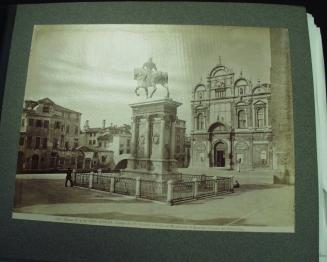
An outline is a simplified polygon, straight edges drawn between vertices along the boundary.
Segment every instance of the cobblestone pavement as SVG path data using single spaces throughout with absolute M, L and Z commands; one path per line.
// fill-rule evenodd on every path
M 161 203 L 92 190 L 73 187 L 64 187 L 64 180 L 59 176 L 55 179 L 35 179 L 39 176 L 34 176 L 34 179 L 16 179 L 15 212 L 22 213 L 76 217 L 120 220 L 127 221 L 133 221 L 195 225 L 225 225 L 229 226 L 290 227 L 294 225 L 294 187 L 286 185 L 242 185 L 232 194 L 199 200 L 172 206 Z

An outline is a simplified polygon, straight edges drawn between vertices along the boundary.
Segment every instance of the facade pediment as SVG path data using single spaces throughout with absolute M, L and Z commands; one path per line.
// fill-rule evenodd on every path
M 248 80 L 246 80 L 246 79 L 242 77 L 242 78 L 237 79 L 234 84 L 234 86 L 248 86 L 249 84 L 248 85 Z
M 263 85 L 257 86 L 254 88 L 253 88 L 252 92 L 253 96 L 255 94 L 260 94 L 269 92 L 269 87 L 268 89 L 266 84 Z
M 219 65 L 215 67 L 210 71 L 209 76 L 211 78 L 215 77 L 224 76 L 229 74 L 233 74 L 232 70 L 231 69 L 227 67 L 222 65 Z
M 266 103 L 261 100 L 259 100 L 253 103 L 254 106 L 258 106 L 262 105 L 262 106 L 266 104 Z

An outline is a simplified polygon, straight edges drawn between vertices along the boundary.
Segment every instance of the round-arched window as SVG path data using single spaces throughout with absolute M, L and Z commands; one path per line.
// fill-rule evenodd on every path
M 205 87 L 203 85 L 199 85 L 201 86 L 196 87 L 194 95 L 194 99 L 199 100 L 201 100 L 205 98 Z
M 246 128 L 246 115 L 245 110 L 240 110 L 238 113 L 238 128 Z
M 258 108 L 256 112 L 256 121 L 257 119 L 256 123 L 257 121 L 256 126 L 259 127 L 264 127 L 265 123 L 265 108 Z
M 205 119 L 203 113 L 199 113 L 197 116 L 197 130 L 201 130 L 205 128 Z

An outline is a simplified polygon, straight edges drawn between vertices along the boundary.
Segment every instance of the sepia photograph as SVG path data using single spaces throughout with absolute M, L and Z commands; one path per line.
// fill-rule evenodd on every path
M 12 217 L 16 219 L 109 226 L 184 230 L 295 233 L 295 181 L 292 83 L 288 29 L 282 28 L 191 25 L 92 24 L 93 25 L 34 25 L 24 97 L 17 150 L 17 166 L 13 212 Z

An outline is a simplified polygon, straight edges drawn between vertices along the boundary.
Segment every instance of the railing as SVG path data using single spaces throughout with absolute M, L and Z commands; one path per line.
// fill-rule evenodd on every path
M 74 182 L 73 184 L 77 186 L 86 187 L 88 187 L 89 183 L 89 177 L 90 175 L 86 173 L 74 173 Z
M 204 198 L 233 192 L 233 177 L 213 177 L 213 179 L 209 179 L 200 181 L 196 179 L 190 182 L 181 182 L 181 181 L 169 184 L 171 188 L 167 188 L 169 193 L 167 197 L 167 201 L 172 205 L 179 202 L 186 201 L 195 200 L 200 198 Z
M 98 173 L 80 173 L 74 172 L 74 184 L 77 186 L 90 188 L 125 195 L 133 196 L 140 198 L 161 201 L 170 203 L 172 205 L 179 202 L 196 200 L 200 198 L 205 198 L 223 194 L 232 193 L 233 191 L 233 177 L 216 177 L 198 176 L 184 177 L 185 181 L 180 180 L 178 181 L 159 182 L 155 181 L 143 180 L 140 177 L 136 178 L 132 178 Z M 193 177 L 192 181 L 188 180 Z
M 140 180 L 140 196 L 138 197 L 153 200 L 162 201 L 166 201 L 167 197 L 167 183 L 163 182 L 152 181 L 144 180 Z
M 233 179 L 232 179 L 228 177 L 218 177 L 218 191 L 223 193 L 224 192 L 228 192 L 233 191 Z
M 93 174 L 92 181 L 92 188 L 99 190 L 106 191 L 110 192 L 111 181 L 111 177 L 107 175 L 104 175 L 96 173 L 97 174 Z
M 195 179 L 199 180 L 200 181 L 209 180 L 207 179 L 212 179 L 213 177 L 214 176 L 199 175 L 189 174 L 185 174 L 179 173 L 178 178 L 179 181 L 189 182 L 194 180 Z
M 117 193 L 125 195 L 131 195 L 135 196 L 136 190 L 136 180 L 132 178 L 128 178 L 116 177 L 114 179 L 114 192 Z
M 207 180 L 198 182 L 198 197 L 203 197 L 213 195 L 215 195 L 215 186 L 216 180 L 210 179 L 212 180 Z
M 170 203 L 173 204 L 178 202 L 183 201 L 194 199 L 194 186 L 195 186 L 194 182 L 179 182 L 172 184 L 172 198 L 170 199 Z

